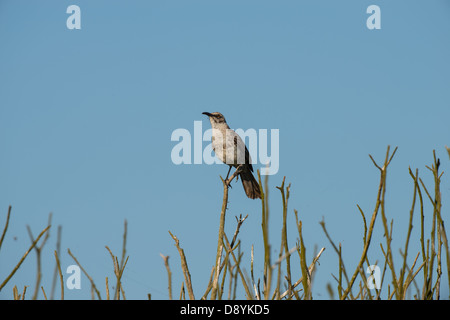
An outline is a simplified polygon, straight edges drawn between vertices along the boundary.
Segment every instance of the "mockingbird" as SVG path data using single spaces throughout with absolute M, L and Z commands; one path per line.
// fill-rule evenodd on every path
M 212 127 L 212 147 L 215 153 L 216 157 L 224 163 L 229 165 L 229 168 L 226 180 L 228 182 L 228 176 L 232 167 L 238 168 L 241 165 L 239 176 L 240 176 L 246 194 L 249 198 L 254 199 L 261 198 L 261 195 L 259 185 L 252 173 L 253 169 L 249 152 L 239 135 L 228 126 L 224 117 L 221 113 L 217 112 L 212 113 L 204 112 L 202 113 L 208 116 Z

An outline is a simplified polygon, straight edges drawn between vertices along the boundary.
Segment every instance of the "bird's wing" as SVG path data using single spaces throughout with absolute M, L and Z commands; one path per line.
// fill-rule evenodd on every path
M 252 172 L 253 172 L 252 161 L 248 150 L 240 136 L 236 133 L 234 133 L 234 138 L 233 140 L 235 149 L 237 153 L 238 157 L 238 164 L 242 164 L 243 163 L 247 164 Z

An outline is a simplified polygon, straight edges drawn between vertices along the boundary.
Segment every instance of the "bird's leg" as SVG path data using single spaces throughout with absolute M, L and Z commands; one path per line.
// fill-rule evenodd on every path
M 229 166 L 229 169 L 225 180 L 228 180 L 229 174 L 231 170 L 231 166 Z
M 225 180 L 227 184 L 230 188 L 232 188 L 230 182 L 232 181 L 228 181 L 229 174 L 231 170 L 231 167 L 233 166 L 229 166 L 229 169 Z
M 227 179 L 225 180 L 227 184 L 227 185 L 231 187 L 230 182 L 231 184 L 231 182 L 236 176 L 236 180 L 237 179 L 239 175 L 244 168 L 244 164 L 243 166 L 242 164 L 238 166 L 233 174 L 230 178 L 231 179 Z M 231 167 L 230 165 L 230 169 L 231 171 Z M 227 176 L 228 178 L 228 175 Z
M 241 172 L 244 168 L 244 164 L 242 164 L 237 167 L 235 172 L 234 175 L 236 175 L 236 183 L 239 179 L 239 177 Z

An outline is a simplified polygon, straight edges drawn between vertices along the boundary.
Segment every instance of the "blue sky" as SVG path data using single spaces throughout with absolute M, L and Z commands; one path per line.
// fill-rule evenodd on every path
M 443 218 L 448 220 L 450 184 L 448 174 L 450 162 L 444 146 L 450 144 L 450 59 L 450 3 L 444 0 L 424 1 L 174 1 L 0 1 L 0 222 L 3 227 L 9 204 L 13 207 L 8 233 L 0 253 L 0 280 L 8 274 L 31 243 L 25 226 L 29 225 L 35 235 L 46 226 L 48 214 L 53 212 L 53 228 L 43 253 L 43 287 L 49 292 L 53 272 L 57 225 L 62 225 L 62 269 L 74 263 L 67 253 L 69 247 L 103 292 L 105 277 L 113 278 L 111 259 L 104 246 L 108 245 L 117 256 L 121 252 L 123 221 L 128 220 L 127 252 L 130 257 L 123 279 L 127 298 L 146 299 L 149 292 L 154 299 L 167 299 L 167 276 L 160 253 L 170 256 L 175 297 L 183 280 L 178 253 L 167 230 L 177 235 L 186 253 L 196 296 L 203 295 L 215 257 L 222 193 L 219 175 L 226 176 L 226 165 L 176 165 L 171 162 L 172 132 L 181 127 L 193 132 L 194 121 L 203 121 L 203 131 L 210 127 L 202 112 L 223 112 L 231 128 L 279 129 L 280 172 L 270 177 L 270 236 L 274 257 L 278 256 L 281 226 L 281 199 L 277 188 L 285 175 L 291 185 L 288 238 L 291 248 L 297 239 L 293 209 L 297 209 L 303 224 L 308 260 L 313 256 L 314 246 L 326 247 L 317 270 L 312 297 L 328 299 L 325 287 L 338 272 L 337 258 L 318 224 L 323 218 L 334 241 L 341 242 L 348 272 L 354 271 L 362 246 L 362 222 L 356 203 L 370 216 L 374 207 L 379 175 L 367 154 L 382 162 L 387 145 L 399 148 L 388 173 L 387 215 L 394 220 L 394 254 L 403 247 L 413 189 L 407 167 L 418 168 L 421 178 L 431 186 L 432 176 L 424 166 L 432 163 L 433 148 L 441 159 L 442 180 Z M 261 203 L 246 198 L 239 181 L 231 190 L 226 232 L 233 234 L 236 214 L 250 214 L 240 231 L 245 265 L 250 270 L 250 247 L 255 244 L 255 277 L 262 277 Z M 12 299 L 12 286 L 30 285 L 30 297 L 35 281 L 35 255 L 33 251 L 8 285 L 0 293 L 0 299 Z M 366 8 L 373 3 L 381 7 L 381 30 L 366 29 Z M 81 8 L 81 30 L 66 29 L 67 7 L 74 4 Z M 383 260 L 378 244 L 385 241 L 379 219 L 370 254 L 371 260 Z M 67 299 L 90 299 L 89 281 L 83 276 L 81 290 L 66 290 Z M 419 250 L 417 242 L 411 244 L 411 260 Z M 419 220 L 415 219 L 413 234 L 418 240 Z

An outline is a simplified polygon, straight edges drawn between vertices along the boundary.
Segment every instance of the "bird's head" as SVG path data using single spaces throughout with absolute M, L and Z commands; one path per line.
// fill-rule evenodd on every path
M 210 113 L 206 112 L 201 113 L 204 114 L 208 116 L 212 125 L 217 124 L 227 123 L 224 117 L 221 113 L 217 112 Z

